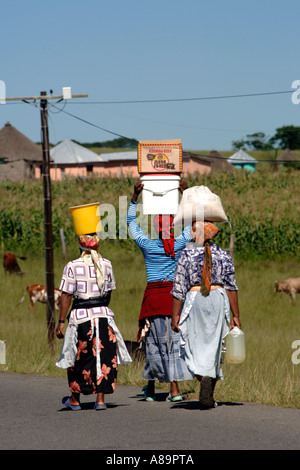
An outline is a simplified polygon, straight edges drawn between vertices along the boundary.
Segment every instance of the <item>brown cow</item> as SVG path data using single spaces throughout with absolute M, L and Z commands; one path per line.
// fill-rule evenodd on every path
M 15 254 L 11 252 L 4 253 L 3 264 L 5 272 L 9 272 L 10 274 L 15 273 L 21 275 L 25 274 L 21 271 L 21 270 L 17 261 L 17 258 Z M 19 257 L 20 259 L 24 260 L 27 258 L 25 257 Z
M 42 303 L 47 303 L 47 289 L 45 285 L 37 284 L 32 284 L 34 285 L 29 285 L 26 289 L 23 296 L 16 306 L 17 306 L 23 302 L 27 291 L 29 295 L 30 301 L 30 308 L 32 311 L 34 306 L 37 301 L 38 301 Z M 59 310 L 60 308 L 61 295 L 61 291 L 55 287 L 54 292 L 54 304 L 55 310 Z
M 300 278 L 289 278 L 283 281 L 276 281 L 275 286 L 275 292 L 283 292 L 289 294 L 293 300 L 296 300 L 296 293 L 300 293 Z

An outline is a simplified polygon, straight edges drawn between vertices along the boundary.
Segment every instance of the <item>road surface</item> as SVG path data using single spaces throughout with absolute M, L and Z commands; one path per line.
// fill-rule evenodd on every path
M 72 411 L 61 405 L 61 397 L 68 395 L 67 379 L 7 373 L 1 372 L 0 377 L 0 450 L 102 450 L 106 459 L 115 459 L 124 455 L 142 456 L 141 451 L 151 451 L 149 455 L 154 455 L 154 459 L 163 451 L 187 456 L 198 450 L 299 450 L 300 410 L 280 408 L 250 403 L 220 403 L 217 409 L 201 410 L 197 401 L 185 401 L 178 403 L 169 403 L 165 401 L 167 393 L 158 391 L 158 400 L 154 402 L 145 402 L 141 393 L 141 389 L 133 386 L 117 386 L 114 394 L 106 396 L 108 407 L 106 411 L 95 411 L 93 407 L 95 396 L 82 396 L 82 411 Z M 110 461 L 107 463 L 116 464 L 124 462 Z M 139 465 L 131 461 L 133 467 Z

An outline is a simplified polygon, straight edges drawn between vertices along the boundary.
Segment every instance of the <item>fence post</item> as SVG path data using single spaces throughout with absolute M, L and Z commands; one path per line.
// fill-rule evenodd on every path
M 64 232 L 63 228 L 60 228 L 60 235 L 62 247 L 62 251 L 64 258 L 66 255 L 66 247 L 65 243 Z
M 229 250 L 231 258 L 234 260 L 235 243 L 235 235 L 233 234 L 231 234 L 230 239 L 230 243 Z

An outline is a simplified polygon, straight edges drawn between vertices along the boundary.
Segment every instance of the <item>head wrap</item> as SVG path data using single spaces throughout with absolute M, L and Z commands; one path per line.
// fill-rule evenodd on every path
M 96 251 L 99 246 L 99 239 L 97 235 L 79 235 L 79 244 L 81 249 L 83 250 L 81 256 L 86 263 L 88 259 L 91 259 L 94 265 L 96 278 L 99 289 L 101 295 L 103 294 L 104 282 L 104 274 L 103 259 L 101 255 Z
M 79 243 L 81 248 L 88 250 L 97 250 L 99 246 L 99 239 L 97 235 L 80 235 L 79 238 Z
M 210 245 L 209 241 L 220 233 L 220 229 L 212 223 L 208 222 L 196 221 L 192 227 L 192 236 L 196 242 L 204 245 L 204 259 L 202 275 L 201 284 L 201 292 L 204 297 L 208 296 L 211 288 L 212 270 L 212 257 Z
M 172 215 L 156 215 L 153 220 L 154 227 L 158 233 L 160 238 L 163 242 L 166 256 L 170 256 L 175 258 L 174 244 L 175 240 L 174 234 L 172 228 L 173 221 L 174 219 Z

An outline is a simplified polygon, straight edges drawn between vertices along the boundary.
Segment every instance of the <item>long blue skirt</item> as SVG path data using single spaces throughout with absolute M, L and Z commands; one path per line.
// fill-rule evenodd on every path
M 143 374 L 143 378 L 147 380 L 159 380 L 159 382 L 167 382 L 189 380 L 193 379 L 193 375 L 189 371 L 183 358 L 179 356 L 180 342 L 180 334 L 174 332 L 171 328 L 171 317 L 165 316 L 148 317 L 151 327 L 146 337 L 145 348 L 146 361 Z

